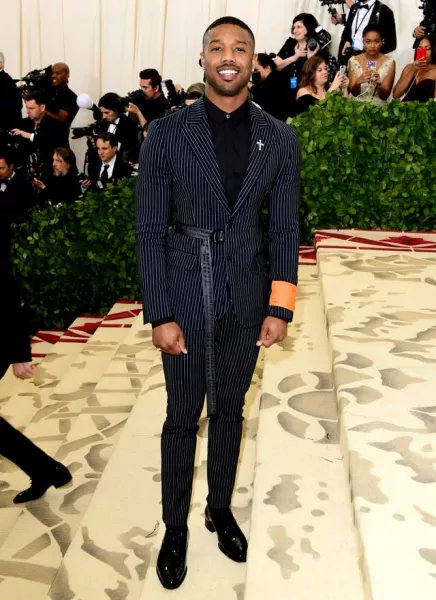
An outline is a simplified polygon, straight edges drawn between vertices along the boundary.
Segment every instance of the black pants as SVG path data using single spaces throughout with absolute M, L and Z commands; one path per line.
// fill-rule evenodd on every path
M 189 331 L 184 331 L 188 351 L 187 355 L 173 356 L 162 354 L 168 400 L 167 415 L 162 434 L 162 491 L 163 519 L 167 526 L 186 526 L 189 510 L 193 480 L 197 425 L 204 404 L 206 388 L 204 331 Z M 207 477 L 209 490 L 208 503 L 212 508 L 224 508 L 230 506 L 235 481 L 242 431 L 244 398 L 251 382 L 259 352 L 256 342 L 260 331 L 260 326 L 248 329 L 241 326 L 230 313 L 218 321 L 215 328 L 215 343 L 218 416 L 209 420 Z
M 4 419 L 0 416 L 0 454 L 7 458 L 25 472 L 31 478 L 42 477 L 44 473 L 53 469 L 55 461 L 39 448 L 19 431 L 12 426 Z

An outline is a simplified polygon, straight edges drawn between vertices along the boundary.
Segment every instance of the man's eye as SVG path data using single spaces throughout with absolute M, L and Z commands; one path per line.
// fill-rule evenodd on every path
M 210 51 L 215 52 L 221 50 L 221 47 L 215 47 Z
M 239 52 L 245 52 L 245 48 L 241 47 L 239 47 L 235 49 Z

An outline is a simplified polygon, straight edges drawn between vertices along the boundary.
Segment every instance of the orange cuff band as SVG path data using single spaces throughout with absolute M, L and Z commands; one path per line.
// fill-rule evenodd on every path
M 293 312 L 295 309 L 297 286 L 287 282 L 279 281 L 272 281 L 272 288 L 270 297 L 269 306 L 275 306 L 283 308 Z

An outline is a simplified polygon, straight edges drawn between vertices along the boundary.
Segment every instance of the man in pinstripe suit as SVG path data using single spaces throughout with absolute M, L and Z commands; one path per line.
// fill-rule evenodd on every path
M 260 346 L 268 347 L 284 338 L 293 314 L 297 281 L 299 230 L 298 206 L 299 190 L 299 149 L 294 130 L 264 113 L 246 98 L 254 57 L 254 35 L 246 24 L 232 17 L 225 17 L 213 23 L 204 34 L 202 59 L 207 81 L 205 97 L 177 114 L 152 123 L 141 153 L 137 195 L 137 240 L 139 267 L 142 284 L 144 321 L 153 323 L 153 344 L 161 349 L 168 397 L 167 415 L 162 434 L 162 504 L 166 531 L 158 560 L 157 571 L 162 585 L 169 589 L 177 588 L 186 576 L 187 524 L 193 476 L 197 426 L 206 394 L 209 420 L 208 457 L 208 495 L 205 516 L 206 528 L 217 533 L 219 549 L 231 559 L 240 562 L 246 561 L 247 543 L 230 510 L 241 439 L 244 398 L 252 378 Z M 268 244 L 261 225 L 261 211 L 266 204 L 269 212 Z

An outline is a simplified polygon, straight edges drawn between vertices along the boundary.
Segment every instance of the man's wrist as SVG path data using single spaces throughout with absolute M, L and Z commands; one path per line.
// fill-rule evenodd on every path
M 152 328 L 153 329 L 154 329 L 160 326 L 168 323 L 175 322 L 175 317 L 173 316 L 169 317 L 168 317 L 154 321 L 151 322 Z

